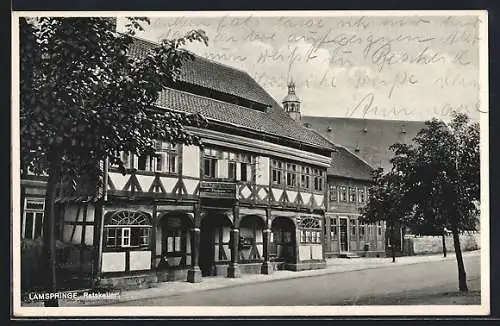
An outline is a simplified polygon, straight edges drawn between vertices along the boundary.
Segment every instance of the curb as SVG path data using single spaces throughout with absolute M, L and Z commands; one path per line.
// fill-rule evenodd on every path
M 382 268 L 387 268 L 399 266 L 415 265 L 424 263 L 454 260 L 455 257 L 447 256 L 447 258 L 441 256 L 442 260 L 430 261 L 419 261 L 401 264 L 394 263 L 387 263 L 371 266 L 356 267 L 352 269 L 338 271 L 340 270 L 331 269 L 319 270 L 320 272 L 307 275 L 294 275 L 289 277 L 285 277 L 277 279 L 270 279 L 258 280 L 236 284 L 230 284 L 218 286 L 212 288 L 200 289 L 191 289 L 187 291 L 181 291 L 177 293 L 149 296 L 150 297 L 127 299 L 109 304 L 111 305 L 137 301 L 173 297 L 189 293 L 204 292 L 222 289 L 232 288 L 247 285 L 259 283 L 260 284 L 265 283 L 285 281 L 294 279 L 315 277 L 319 276 L 352 272 Z M 473 256 L 480 255 L 480 251 L 475 251 L 466 256 Z

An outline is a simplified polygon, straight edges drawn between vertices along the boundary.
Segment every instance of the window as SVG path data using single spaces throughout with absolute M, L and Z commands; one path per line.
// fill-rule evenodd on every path
M 351 226 L 351 235 L 354 236 L 356 235 L 356 228 L 357 220 L 353 219 L 352 218 L 350 222 Z
M 240 163 L 240 177 L 241 181 L 249 181 L 248 178 L 247 170 L 249 165 L 248 163 Z
M 336 202 L 338 199 L 338 187 L 334 185 L 330 185 L 329 188 L 329 197 L 330 201 L 332 201 Z
M 345 186 L 341 186 L 340 189 L 340 201 L 342 202 L 346 202 L 347 200 L 347 188 Z
M 207 177 L 212 178 L 216 178 L 217 176 L 217 159 L 213 158 L 204 158 L 204 176 Z
M 106 220 L 104 230 L 105 247 L 110 248 L 146 247 L 150 245 L 151 220 L 145 213 L 132 211 L 119 211 L 111 214 Z
M 365 193 L 364 189 L 360 188 L 359 190 L 358 188 L 358 193 L 359 203 L 364 203 L 365 201 Z
M 297 184 L 296 177 L 297 179 L 297 166 L 296 164 L 288 163 L 286 165 L 286 171 L 287 169 L 286 176 L 286 182 L 288 187 L 292 187 L 295 188 Z
M 167 232 L 166 236 L 167 248 L 167 253 L 184 253 L 184 249 L 182 245 L 182 239 L 186 239 L 186 231 L 184 230 L 172 230 Z
M 282 183 L 283 163 L 281 161 L 273 160 L 272 163 L 272 183 L 276 185 L 281 185 Z
M 301 169 L 301 188 L 306 189 L 310 189 L 310 175 L 311 169 L 308 167 L 302 166 Z
M 356 202 L 356 188 L 352 187 L 350 187 L 349 190 L 349 202 Z
M 321 243 L 321 229 L 319 220 L 310 217 L 302 218 L 299 225 L 301 230 L 301 243 L 310 244 Z
M 236 180 L 236 162 L 229 162 L 228 165 L 228 178 L 232 180 Z
M 25 203 L 23 217 L 22 234 L 22 238 L 31 239 L 35 239 L 43 235 L 43 230 L 44 204 L 44 199 L 25 198 Z
M 159 141 L 155 141 L 156 152 L 151 155 L 142 155 L 138 157 L 131 152 L 127 151 L 121 152 L 121 159 L 124 163 L 124 167 L 130 169 L 135 168 L 140 171 L 159 172 L 176 173 L 178 172 L 177 165 L 177 160 L 178 154 L 176 145 L 167 142 Z
M 333 240 L 337 240 L 338 233 L 337 224 L 337 218 L 331 218 L 330 223 L 330 239 Z
M 365 235 L 365 225 L 361 224 L 359 224 L 359 235 L 360 239 L 364 239 Z
M 323 191 L 324 175 L 324 171 L 315 168 L 314 170 L 313 168 L 314 182 L 314 190 L 317 191 Z

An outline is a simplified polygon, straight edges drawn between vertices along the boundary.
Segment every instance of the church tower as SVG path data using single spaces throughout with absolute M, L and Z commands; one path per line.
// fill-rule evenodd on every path
M 301 118 L 300 107 L 300 101 L 298 97 L 295 93 L 295 83 L 291 80 L 288 85 L 288 93 L 282 102 L 285 112 L 287 112 L 291 118 L 295 120 L 296 122 L 300 122 Z

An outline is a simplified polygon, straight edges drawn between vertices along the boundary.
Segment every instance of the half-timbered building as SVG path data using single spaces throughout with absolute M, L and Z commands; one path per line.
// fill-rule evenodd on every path
M 271 273 L 274 269 L 298 270 L 325 268 L 324 239 L 324 216 L 327 198 L 326 171 L 331 162 L 332 144 L 320 136 L 295 122 L 279 104 L 252 78 L 245 72 L 199 57 L 184 64 L 177 82 L 162 91 L 156 109 L 201 114 L 208 120 L 207 128 L 188 128 L 202 139 L 203 147 L 172 144 L 159 139 L 155 155 L 139 157 L 129 152 L 121 153 L 127 171 L 124 176 L 115 166 L 104 165 L 104 187 L 91 197 L 79 196 L 71 192 L 61 192 L 58 201 L 59 222 L 58 226 L 60 242 L 79 247 L 81 254 L 74 258 L 99 285 L 112 284 L 118 279 L 132 278 L 139 284 L 159 281 L 182 280 L 198 282 L 205 276 L 237 277 L 244 273 Z M 38 216 L 31 211 L 43 211 L 39 197 L 43 195 L 43 186 L 23 178 L 24 215 L 31 214 L 23 220 L 23 231 L 27 236 L 30 221 Z M 131 49 L 133 55 L 143 56 L 154 44 L 138 38 Z

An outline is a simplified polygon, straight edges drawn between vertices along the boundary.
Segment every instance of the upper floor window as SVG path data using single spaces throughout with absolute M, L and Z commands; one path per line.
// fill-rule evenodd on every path
M 300 183 L 301 188 L 306 189 L 306 190 L 311 188 L 310 182 L 311 176 L 310 177 L 311 172 L 311 168 L 307 166 L 302 166 L 301 169 L 301 185 Z
M 178 171 L 178 146 L 167 142 L 157 141 L 155 145 L 156 149 L 155 153 L 151 155 L 144 155 L 138 156 L 129 151 L 122 151 L 120 156 L 125 168 L 130 169 L 136 169 L 140 171 L 158 172 L 177 173 Z
M 365 196 L 365 192 L 363 188 L 359 188 L 358 191 L 358 197 L 359 203 L 364 203 L 366 199 Z
M 297 165 L 292 163 L 287 163 L 286 166 L 286 182 L 288 187 L 296 187 L 297 183 Z
M 218 154 L 216 150 L 214 149 L 205 148 L 204 150 L 203 165 L 204 177 L 213 178 L 217 178 L 218 176 Z
M 340 201 L 342 202 L 346 202 L 347 200 L 347 188 L 345 186 L 341 186 L 340 189 L 339 196 L 340 194 Z
M 227 151 L 228 150 L 209 148 L 205 148 L 203 155 L 203 163 L 204 177 L 209 178 L 215 178 L 244 181 L 252 181 L 252 165 L 255 161 L 254 156 L 248 153 Z
M 349 202 L 356 202 L 356 188 L 352 187 L 350 187 L 349 190 Z
M 283 182 L 282 177 L 283 179 L 283 162 L 276 160 L 272 160 L 272 183 L 276 185 L 281 185 Z
M 319 169 L 315 168 L 314 170 L 313 168 L 314 186 L 314 190 L 317 191 L 323 191 L 324 178 L 324 174 L 325 172 Z
M 335 185 L 330 185 L 329 188 L 329 197 L 330 201 L 337 201 L 338 199 L 338 187 Z

